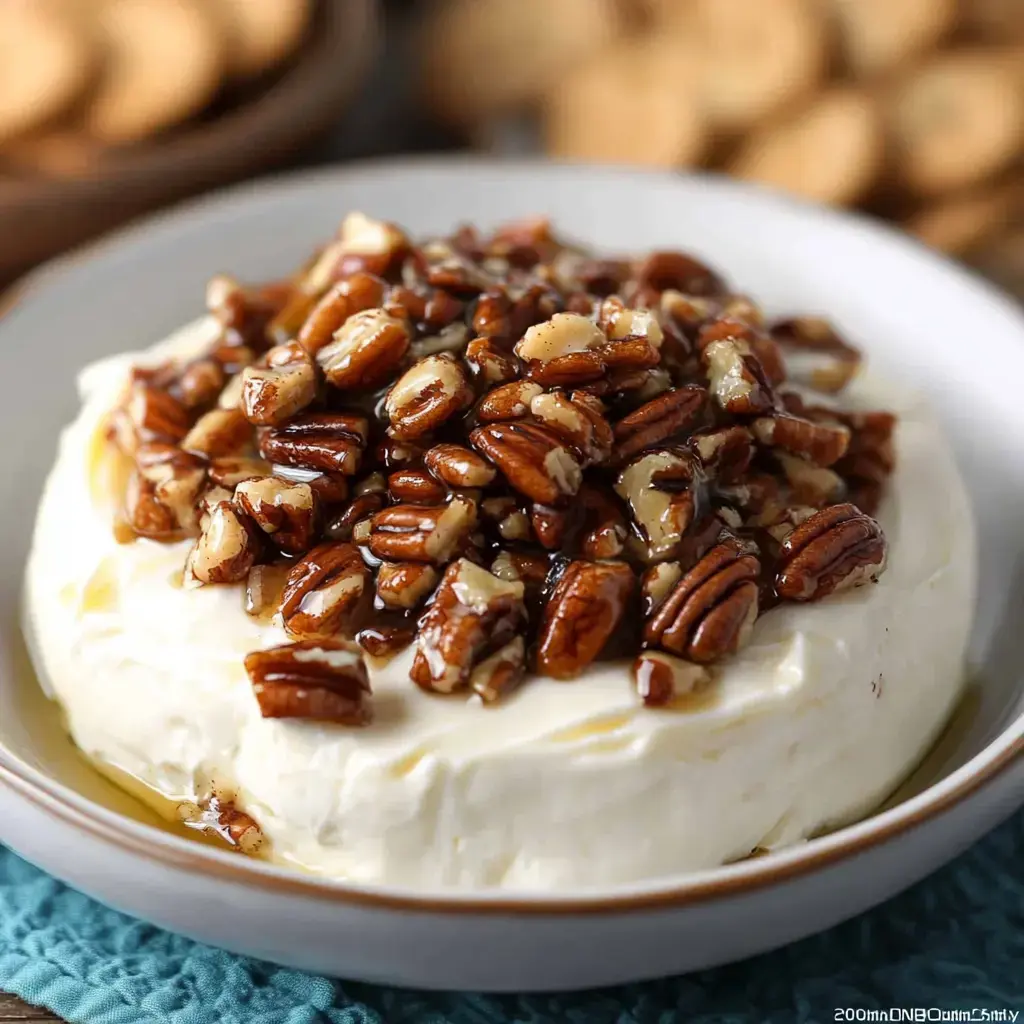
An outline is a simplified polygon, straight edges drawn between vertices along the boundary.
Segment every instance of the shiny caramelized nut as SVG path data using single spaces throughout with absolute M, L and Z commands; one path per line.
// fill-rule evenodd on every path
M 335 241 L 323 250 L 302 281 L 302 290 L 308 293 L 319 294 L 336 280 L 362 272 L 383 276 L 399 264 L 408 249 L 408 239 L 395 225 L 370 218 L 359 212 L 352 212 L 344 218 Z
M 466 347 L 469 336 L 469 330 L 463 323 L 453 323 L 443 328 L 436 334 L 420 338 L 412 342 L 409 349 L 410 356 L 417 361 L 427 356 L 445 352 L 454 354 L 459 353 Z
M 783 543 L 776 581 L 776 592 L 784 599 L 796 601 L 812 601 L 877 580 L 885 569 L 887 557 L 887 543 L 883 531 L 876 521 L 851 504 L 838 504 L 818 511 L 794 529 Z
M 527 364 L 527 376 L 545 385 L 549 385 L 592 380 L 602 375 L 606 367 L 601 352 L 609 342 L 603 332 L 587 317 L 572 313 L 558 313 L 545 322 L 530 327 L 515 347 L 516 355 Z
M 141 381 L 136 381 L 131 388 L 126 407 L 128 417 L 140 441 L 155 441 L 178 442 L 188 433 L 191 418 L 183 404 L 166 392 Z
M 209 476 L 211 481 L 218 485 L 233 490 L 241 481 L 267 476 L 271 474 L 271 464 L 262 458 L 243 456 L 220 456 L 209 460 Z
M 676 585 L 648 620 L 644 632 L 645 642 L 704 665 L 739 650 L 747 641 L 758 613 L 758 581 L 761 563 L 736 541 L 726 541 L 711 549 Z
M 476 412 L 477 419 L 482 423 L 504 421 L 522 418 L 528 414 L 533 399 L 543 394 L 543 387 L 531 381 L 514 381 L 495 388 L 486 394 L 477 405 Z
M 676 699 L 705 690 L 713 682 L 713 677 L 707 668 L 658 651 L 642 651 L 633 664 L 634 687 L 646 707 L 659 707 L 670 706 Z
M 703 263 L 684 253 L 672 251 L 657 251 L 647 256 L 636 269 L 636 280 L 639 287 L 651 289 L 658 293 L 671 289 L 692 296 L 711 296 L 723 294 L 724 286 L 722 279 Z
M 149 512 L 158 516 L 149 529 L 145 528 L 145 507 L 152 501 L 162 508 L 170 510 L 179 529 L 186 533 L 194 532 L 196 524 L 195 503 L 206 481 L 206 473 L 202 459 L 171 445 L 155 442 L 140 446 L 136 454 L 137 472 L 153 485 L 151 490 L 133 488 L 129 505 L 130 517 L 138 517 L 144 529 L 135 531 L 152 539 L 155 534 L 169 533 L 159 525 L 160 512 L 150 507 Z
M 760 443 L 769 447 L 775 447 L 799 456 L 820 466 L 830 466 L 845 454 L 850 440 L 850 430 L 839 424 L 818 423 L 784 413 L 769 417 L 765 417 L 755 420 L 752 427 L 755 436 Z
M 465 351 L 466 362 L 475 377 L 489 385 L 513 380 L 519 375 L 519 365 L 517 359 L 501 347 L 491 337 L 481 337 L 471 340 L 468 344 Z
M 844 496 L 845 485 L 841 476 L 831 469 L 816 465 L 796 456 L 788 455 L 780 451 L 775 454 L 788 482 L 793 500 L 799 504 L 817 508 L 836 503 Z
M 408 370 L 393 384 L 385 399 L 385 409 L 390 420 L 388 434 L 400 440 L 411 440 L 437 428 L 446 420 L 471 404 L 473 396 L 462 368 L 454 359 L 445 354 L 425 357 Z
M 595 659 L 618 626 L 635 585 L 633 571 L 625 563 L 573 561 L 569 564 L 556 585 L 546 606 L 538 642 L 537 665 L 539 672 L 558 679 L 574 678 Z
M 312 639 L 329 637 L 339 632 L 361 599 L 368 582 L 368 572 L 357 547 L 346 543 L 324 543 L 314 548 L 292 567 L 288 575 L 282 595 L 281 611 L 284 628 L 291 636 Z
M 692 435 L 692 444 L 707 474 L 718 482 L 724 484 L 734 483 L 746 472 L 755 453 L 754 440 L 753 436 L 747 428 L 739 426 L 729 426 Z
M 408 468 L 396 470 L 388 476 L 388 489 L 393 500 L 409 504 L 430 505 L 443 504 L 448 495 L 448 490 L 432 476 L 424 470 Z
M 316 371 L 310 355 L 295 341 L 274 347 L 266 354 L 265 365 L 249 366 L 242 371 L 241 407 L 247 419 L 256 425 L 279 425 L 311 404 L 316 397 L 317 389 Z
M 125 517 L 134 534 L 154 540 L 169 542 L 179 540 L 183 535 L 183 528 L 178 516 L 175 512 L 156 497 L 156 485 L 136 470 L 129 479 L 125 499 Z
M 562 547 L 571 519 L 570 515 L 566 510 L 554 508 L 540 504 L 534 504 L 530 512 L 529 525 L 540 544 L 548 550 L 556 550 Z
M 666 600 L 682 577 L 683 573 L 681 563 L 674 561 L 656 563 L 647 569 L 641 578 L 641 595 L 643 603 L 643 613 L 645 618 L 649 618 Z
M 500 520 L 498 524 L 498 532 L 504 540 L 515 541 L 528 541 L 534 536 L 530 517 L 523 511 L 517 509 Z
M 217 409 L 212 410 L 201 416 L 181 442 L 181 447 L 185 450 L 210 458 L 239 454 L 252 443 L 252 426 L 239 409 Z
M 194 361 L 184 368 L 176 384 L 176 390 L 182 404 L 189 409 L 194 409 L 213 403 L 219 396 L 226 382 L 226 375 L 223 367 L 217 360 L 210 358 L 202 358 Z
M 442 565 L 449 561 L 474 529 L 477 521 L 477 508 L 476 503 L 456 494 L 446 506 L 396 505 L 376 513 L 372 519 L 368 546 L 374 556 L 383 560 L 429 562 Z
M 246 584 L 245 607 L 246 613 L 254 617 L 273 616 L 279 609 L 281 597 L 291 565 L 290 561 L 273 563 L 254 565 L 249 571 Z
M 407 321 L 391 316 L 382 309 L 368 309 L 350 316 L 336 331 L 331 341 L 318 350 L 316 358 L 330 384 L 341 389 L 357 389 L 375 387 L 392 378 L 398 369 L 411 341 L 412 333 Z
M 317 356 L 321 349 L 328 345 L 349 318 L 363 311 L 381 307 L 387 285 L 382 279 L 371 274 L 359 272 L 334 284 L 310 310 L 298 333 L 297 341 L 310 355 Z
M 466 559 L 460 559 L 449 565 L 431 604 L 420 620 L 416 651 L 409 677 L 423 689 L 444 693 L 450 693 L 468 684 L 473 667 L 489 649 L 499 648 L 514 637 L 524 623 L 523 584 L 500 579 Z
M 581 463 L 598 464 L 608 460 L 613 444 L 613 433 L 603 414 L 586 401 L 590 396 L 578 397 L 575 392 L 572 399 L 559 392 L 538 395 L 531 400 L 530 412 L 535 420 L 571 446 Z
M 859 371 L 861 360 L 861 354 L 843 339 L 828 320 L 816 317 L 798 317 L 773 323 L 770 336 L 784 349 L 787 372 L 794 380 L 823 392 L 834 393 L 841 391 Z
M 203 530 L 188 558 L 187 570 L 198 582 L 210 584 L 238 582 L 246 578 L 260 551 L 259 530 L 249 517 L 230 503 L 222 501 L 213 506 L 204 518 Z
M 236 485 L 234 498 L 239 505 L 273 541 L 283 551 L 293 554 L 303 553 L 310 546 L 316 515 L 316 499 L 309 483 L 291 483 L 273 476 L 269 476 L 261 479 L 247 480 Z
M 491 572 L 499 578 L 508 581 L 522 581 L 527 591 L 537 590 L 545 584 L 549 570 L 549 563 L 546 557 L 516 552 L 502 551 L 495 558 L 491 566 Z
M 586 558 L 596 561 L 618 557 L 622 553 L 628 533 L 625 517 L 613 497 L 601 488 L 585 485 L 580 491 L 579 500 L 584 512 L 583 534 L 581 542 L 581 549 Z
M 631 513 L 647 544 L 649 557 L 653 560 L 669 558 L 678 551 L 684 536 L 693 521 L 700 492 L 703 485 L 703 475 L 697 460 L 685 449 L 666 448 L 651 451 L 634 460 L 621 471 L 615 485 L 615 492 L 628 503 Z
M 368 434 L 368 423 L 363 416 L 337 413 L 315 413 L 297 417 L 282 426 L 270 430 L 261 436 L 259 443 L 260 453 L 274 463 L 327 472 L 335 472 L 348 476 L 354 475 L 359 469 Z
M 618 297 L 605 298 L 599 308 L 597 323 L 610 341 L 621 341 L 627 339 L 643 339 L 656 351 L 661 347 L 663 340 L 663 333 L 660 323 L 652 311 L 627 308 Z
M 430 449 L 424 457 L 425 464 L 433 475 L 451 487 L 464 488 L 478 488 L 487 486 L 495 477 L 496 471 L 494 467 L 469 448 L 455 444 L 439 444 Z
M 616 459 L 624 462 L 643 449 L 664 443 L 677 434 L 690 428 L 702 414 L 707 398 L 707 390 L 694 384 L 670 390 L 649 401 L 619 421 L 614 429 Z
M 428 564 L 414 562 L 392 563 L 384 562 L 379 567 L 376 582 L 376 590 L 379 600 L 385 607 L 395 609 L 412 609 L 422 602 L 434 590 L 439 578 L 438 571 Z
M 541 427 L 526 423 L 513 422 L 489 424 L 470 433 L 470 442 L 497 466 L 513 488 L 535 501 L 552 505 L 576 493 L 582 480 L 582 470 L 578 461 L 557 436 Z
M 770 411 L 774 403 L 771 387 L 760 364 L 745 342 L 731 339 L 724 339 L 711 342 L 702 348 L 702 357 L 708 371 L 710 392 L 723 410 L 734 415 L 752 415 Z
M 766 321 L 764 313 L 754 300 L 747 295 L 735 294 L 722 297 L 720 301 L 721 316 L 743 323 L 756 330 L 760 330 L 766 326 Z
M 348 541 L 353 539 L 354 527 L 362 521 L 367 521 L 370 516 L 381 509 L 385 502 L 385 497 L 382 493 L 374 492 L 369 492 L 364 494 L 356 496 L 348 506 L 328 523 L 325 529 L 325 534 L 330 540 L 341 541 Z
M 489 337 L 503 337 L 509 334 L 511 326 L 508 314 L 511 308 L 511 303 L 506 294 L 500 291 L 482 293 L 478 299 L 474 310 L 471 325 L 474 333 L 482 338 Z
M 294 718 L 330 722 L 351 726 L 363 726 L 371 720 L 370 687 L 362 652 L 355 644 L 318 640 L 291 643 L 251 653 L 245 657 L 245 665 L 263 718 Z
M 517 636 L 497 651 L 479 663 L 472 671 L 469 678 L 470 688 L 487 704 L 495 703 L 513 691 L 522 681 L 525 675 L 526 661 L 525 642 L 521 636 Z

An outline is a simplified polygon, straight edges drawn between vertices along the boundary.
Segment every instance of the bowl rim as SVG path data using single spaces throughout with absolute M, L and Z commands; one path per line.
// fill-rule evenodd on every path
M 858 854 L 888 844 L 954 808 L 1024 763 L 1024 715 L 1022 711 L 965 764 L 908 800 L 848 826 L 770 854 L 710 869 L 616 886 L 559 893 L 492 890 L 418 890 L 333 879 L 211 848 L 131 819 L 99 805 L 52 778 L 0 745 L 0 785 L 53 819 L 101 841 L 165 867 L 192 872 L 286 896 L 299 896 L 356 906 L 459 915 L 514 915 L 619 914 L 684 906 L 757 891 L 844 862 Z M 0 297 L 0 315 L 45 296 L 48 286 L 97 257 L 158 231 L 169 232 L 217 210 L 271 201 L 276 193 L 309 190 L 364 177 L 385 175 L 399 178 L 422 171 L 474 174 L 537 176 L 584 173 L 640 186 L 654 181 L 725 196 L 728 201 L 754 203 L 803 220 L 818 219 L 843 232 L 857 232 L 923 266 L 934 277 L 955 282 L 972 293 L 974 300 L 1024 326 L 1019 308 L 996 288 L 947 258 L 882 223 L 848 212 L 824 209 L 772 190 L 740 184 L 716 175 L 681 175 L 593 165 L 554 164 L 546 161 L 431 156 L 355 162 L 345 166 L 269 176 L 213 193 L 151 216 L 46 264 L 15 283 L 13 293 Z

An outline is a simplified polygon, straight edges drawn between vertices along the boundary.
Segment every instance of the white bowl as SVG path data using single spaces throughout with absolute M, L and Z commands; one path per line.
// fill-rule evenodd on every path
M 6 438 L 0 578 L 0 840 L 45 869 L 114 907 L 215 945 L 318 972 L 409 986 L 487 990 L 534 990 L 602 985 L 700 968 L 747 956 L 826 928 L 887 898 L 952 858 L 1024 801 L 1024 628 L 1023 454 L 1016 440 L 1024 434 L 1024 320 L 1008 301 L 952 265 L 881 226 L 722 181 L 579 167 L 431 160 L 366 166 L 244 186 L 147 222 L 31 278 L 0 325 L 5 367 L 0 437 Z M 466 893 L 442 896 L 325 881 L 249 860 L 159 830 L 123 814 L 125 798 L 82 771 L 29 676 L 17 627 L 18 594 L 34 510 L 60 427 L 75 415 L 74 373 L 95 356 L 154 343 L 200 310 L 205 279 L 221 269 L 257 281 L 293 268 L 350 208 L 393 219 L 419 232 L 443 231 L 464 220 L 487 224 L 533 213 L 549 213 L 564 232 L 613 251 L 682 246 L 704 257 L 773 310 L 827 311 L 885 372 L 929 393 L 948 429 L 973 496 L 980 535 L 981 593 L 970 655 L 978 675 L 957 720 L 926 769 L 929 787 L 858 824 L 778 853 L 705 872 L 571 895 Z

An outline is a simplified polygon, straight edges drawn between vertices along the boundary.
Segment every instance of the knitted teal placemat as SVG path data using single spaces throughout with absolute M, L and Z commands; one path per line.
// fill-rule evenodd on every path
M 330 980 L 227 954 L 127 918 L 83 897 L 0 848 L 0 988 L 82 1024 L 414 1024 L 476 1024 L 563 1021 L 579 1024 L 669 1024 L 677 1021 L 724 1024 L 833 1021 L 842 1009 L 977 1010 L 976 1020 L 985 1020 L 980 1011 L 1024 1011 L 1024 812 L 985 838 L 956 862 L 889 903 L 831 931 L 746 962 L 666 980 L 576 994 L 504 996 L 412 992 Z

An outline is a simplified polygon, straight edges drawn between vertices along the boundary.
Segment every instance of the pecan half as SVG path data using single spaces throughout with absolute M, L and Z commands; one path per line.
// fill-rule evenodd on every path
M 432 476 L 422 469 L 404 468 L 391 473 L 388 478 L 388 488 L 393 501 L 417 505 L 439 505 L 444 503 L 448 495 L 448 490 Z
M 338 282 L 330 288 L 309 312 L 298 333 L 297 342 L 311 355 L 316 356 L 332 339 L 349 318 L 362 311 L 382 306 L 387 285 L 382 279 L 371 274 L 360 272 Z
M 226 375 L 223 365 L 214 358 L 201 358 L 193 361 L 184 368 L 174 387 L 175 394 L 186 408 L 193 410 L 213 403 L 219 396 L 226 382 Z
M 245 579 L 260 552 L 259 530 L 247 515 L 226 501 L 220 501 L 210 508 L 204 519 L 202 532 L 188 557 L 187 570 L 198 582 L 210 584 L 238 582 Z
M 616 444 L 615 455 L 618 461 L 625 461 L 641 450 L 661 444 L 680 432 L 690 428 L 700 417 L 707 399 L 707 390 L 695 385 L 687 385 L 663 393 L 629 414 L 617 423 L 614 430 Z
M 363 726 L 371 720 L 370 687 L 362 652 L 355 644 L 321 640 L 295 642 L 251 653 L 245 657 L 245 665 L 263 718 L 294 718 L 332 722 L 350 726 Z
M 887 557 L 887 541 L 879 524 L 852 504 L 839 504 L 820 510 L 796 527 L 783 543 L 775 585 L 777 594 L 786 600 L 811 601 L 877 580 L 885 569 Z
M 477 518 L 477 503 L 456 494 L 447 505 L 431 507 L 411 505 L 396 505 L 376 513 L 372 518 L 368 547 L 374 556 L 383 560 L 429 562 L 443 565 L 451 559 L 476 526 Z
M 424 455 L 424 462 L 433 475 L 451 487 L 464 488 L 478 488 L 487 486 L 494 478 L 496 474 L 494 467 L 469 448 L 455 444 L 441 444 L 433 447 Z
M 671 289 L 693 296 L 712 296 L 721 294 L 725 289 L 724 282 L 715 272 L 693 257 L 677 251 L 658 251 L 650 254 L 640 263 L 635 272 L 636 283 L 639 288 L 652 290 L 658 293 Z
M 375 492 L 369 492 L 357 496 L 343 511 L 330 520 L 325 529 L 325 534 L 328 539 L 347 541 L 352 539 L 354 528 L 358 523 L 367 519 L 382 508 L 385 502 L 385 498 L 383 494 Z
M 259 425 L 279 425 L 312 403 L 318 393 L 316 372 L 311 356 L 295 341 L 274 347 L 266 355 L 263 365 L 246 367 L 242 372 L 241 408 L 249 422 Z
M 626 610 L 626 604 L 635 586 L 635 578 L 629 566 L 620 562 L 601 562 L 574 561 L 569 563 L 554 589 L 545 609 L 539 637 L 537 657 L 538 670 L 544 674 L 559 679 L 574 678 L 595 659 L 618 626 Z
M 388 434 L 401 440 L 411 440 L 437 428 L 445 421 L 471 404 L 473 395 L 461 366 L 449 355 L 442 354 L 426 357 L 415 364 L 398 379 L 388 392 L 384 404 L 390 423 Z
M 765 446 L 779 448 L 808 460 L 820 466 L 830 466 L 844 455 L 849 445 L 850 429 L 838 424 L 818 423 L 785 413 L 780 413 L 774 416 L 758 418 L 751 427 L 758 441 Z
M 542 546 L 548 550 L 554 551 L 562 547 L 571 519 L 570 515 L 565 509 L 559 509 L 535 503 L 530 510 L 529 524 L 533 533 Z
M 166 391 L 150 385 L 142 381 L 136 381 L 132 385 L 126 405 L 126 412 L 139 441 L 179 442 L 189 430 L 191 418 L 185 406 Z
M 470 441 L 475 447 L 496 464 L 513 488 L 535 501 L 552 505 L 576 493 L 582 480 L 582 470 L 578 461 L 558 437 L 542 427 L 527 423 L 512 422 L 491 424 L 474 430 L 470 435 Z
M 307 483 L 293 483 L 271 476 L 243 481 L 236 486 L 234 499 L 283 552 L 298 554 L 308 549 L 313 533 L 317 509 L 313 488 Z
M 601 353 L 608 343 L 606 336 L 588 317 L 572 313 L 557 313 L 549 320 L 529 328 L 515 347 L 515 353 L 526 365 L 526 376 L 546 386 L 571 383 L 580 383 L 600 377 L 605 372 L 605 362 Z
M 644 642 L 705 665 L 734 652 L 746 643 L 758 613 L 758 583 L 761 563 L 737 541 L 726 541 L 711 549 L 675 586 L 644 627 Z
M 645 651 L 638 656 L 633 665 L 634 686 L 644 705 L 650 707 L 668 707 L 677 699 L 706 689 L 714 679 L 707 668 L 658 651 Z
M 447 693 L 467 685 L 474 666 L 488 650 L 501 647 L 513 637 L 522 625 L 525 617 L 522 583 L 502 580 L 465 559 L 459 559 L 449 566 L 431 604 L 420 620 L 416 651 L 409 677 L 423 689 Z
M 340 630 L 362 597 L 368 581 L 368 572 L 357 547 L 346 543 L 324 543 L 314 548 L 293 566 L 288 575 L 282 594 L 281 612 L 285 630 L 292 636 L 315 639 L 332 636 Z
M 475 410 L 477 419 L 482 423 L 508 421 L 525 417 L 530 411 L 532 401 L 543 394 L 543 388 L 537 383 L 530 381 L 514 381 L 495 388 L 486 394 L 480 401 Z
M 250 445 L 252 438 L 252 426 L 240 410 L 216 408 L 201 416 L 181 442 L 181 447 L 185 450 L 210 458 L 239 454 Z
M 482 337 L 470 340 L 465 351 L 465 360 L 474 376 L 485 383 L 492 384 L 514 380 L 519 374 L 519 361 L 490 337 Z
M 368 424 L 363 416 L 338 413 L 314 413 L 294 418 L 282 426 L 271 429 L 262 435 L 259 442 L 260 453 L 271 462 L 326 472 L 335 472 L 350 476 L 358 472 L 368 435 Z
M 530 402 L 530 412 L 539 423 L 569 444 L 580 463 L 598 464 L 608 460 L 614 440 L 612 429 L 605 419 L 596 399 L 592 396 L 576 392 L 569 399 L 561 392 L 535 396 Z
M 526 658 L 525 642 L 521 636 L 517 636 L 497 651 L 479 663 L 472 671 L 469 678 L 469 685 L 485 704 L 492 704 L 504 698 L 520 684 L 525 676 Z
M 376 582 L 376 590 L 379 600 L 385 607 L 395 609 L 412 609 L 422 602 L 434 590 L 439 578 L 438 571 L 428 564 L 413 562 L 390 563 L 384 562 L 379 566 Z
M 336 329 L 332 340 L 317 351 L 316 359 L 330 384 L 341 389 L 355 389 L 375 387 L 392 378 L 400 365 L 410 345 L 412 333 L 407 321 L 392 316 L 383 309 L 376 308 L 362 311 L 351 316 Z

